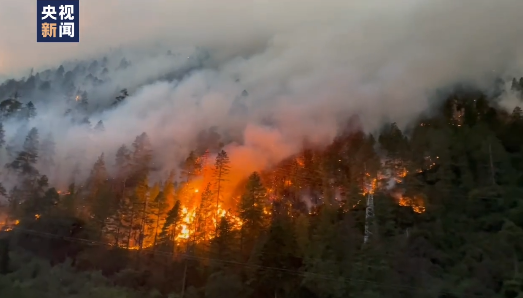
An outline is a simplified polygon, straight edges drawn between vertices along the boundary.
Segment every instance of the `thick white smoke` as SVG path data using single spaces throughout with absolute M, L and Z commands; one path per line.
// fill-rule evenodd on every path
M 147 52 L 149 43 L 157 49 L 157 41 L 174 49 L 183 46 L 203 46 L 213 53 L 214 63 L 192 72 L 181 80 L 173 82 L 159 81 L 140 88 L 118 108 L 91 116 L 92 121 L 103 120 L 106 128 L 105 134 L 94 135 L 81 128 L 68 128 L 62 117 L 63 110 L 57 108 L 44 111 L 33 123 L 38 127 L 58 131 L 57 146 L 62 157 L 73 152 L 74 159 L 88 168 L 102 151 L 112 160 L 115 150 L 124 143 L 129 145 L 137 134 L 147 131 L 155 148 L 158 161 L 165 169 L 175 167 L 194 146 L 199 131 L 217 125 L 219 132 L 243 137 L 241 143 L 227 145 L 234 166 L 244 173 L 261 168 L 299 150 L 304 139 L 314 143 L 326 143 L 336 135 L 339 122 L 355 114 L 359 115 L 365 129 L 374 130 L 387 118 L 405 125 L 428 106 L 428 96 L 434 89 L 458 82 L 471 82 L 481 85 L 496 76 L 516 73 L 522 65 L 523 2 L 518 0 L 493 1 L 489 0 L 460 1 L 438 0 L 410 1 L 361 0 L 357 1 L 316 1 L 278 0 L 246 2 L 237 0 L 215 1 L 142 1 L 95 0 L 82 2 L 84 21 L 81 44 L 66 47 L 72 51 L 68 57 L 89 55 L 112 46 L 140 44 L 140 49 Z M 116 85 L 123 87 L 167 71 L 159 57 L 130 68 L 115 80 Z M 63 50 L 57 45 L 19 49 L 22 42 L 12 44 L 20 52 L 15 55 L 7 44 L 1 44 L 0 51 L 4 57 L 18 57 Z M 62 164 L 65 176 L 72 171 L 72 163 Z M 14 5 L 14 0 L 2 0 L 2 5 Z M 14 66 L 4 61 L 4 68 L 14 70 Z M 110 24 L 114 30 L 101 30 Z M 248 96 L 241 96 L 243 90 L 247 90 Z M 19 58 L 20 66 L 28 67 Z

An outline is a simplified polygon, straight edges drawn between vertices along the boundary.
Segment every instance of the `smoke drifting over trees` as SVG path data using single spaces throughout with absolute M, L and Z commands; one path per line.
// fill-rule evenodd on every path
M 50 296 L 93 295 L 92 288 L 100 292 L 100 297 L 219 297 L 232 291 L 239 297 L 469 297 L 518 297 L 523 295 L 522 261 L 523 215 L 523 115 L 522 1 L 362 1 L 250 1 L 228 0 L 136 1 L 82 1 L 82 36 L 79 45 L 34 45 L 34 27 L 21 25 L 16 39 L 0 25 L 0 72 L 10 78 L 0 84 L 0 166 L 0 263 L 0 288 L 15 296 L 40 291 Z M 2 0 L 0 22 L 9 21 L 16 10 L 19 21 L 35 14 L 20 1 Z M 50 280 L 35 268 L 47 268 L 44 262 L 24 254 L 19 247 L 50 261 L 57 278 Z M 86 270 L 100 270 L 103 277 L 79 273 Z M 25 281 L 22 272 L 35 272 Z
M 86 28 L 80 46 L 74 45 L 52 50 L 72 52 L 70 59 L 94 54 L 114 45 L 109 40 L 116 38 L 128 46 L 107 54 L 108 61 L 101 56 L 81 63 L 67 63 L 55 70 L 26 76 L 26 88 L 39 79 L 40 85 L 30 92 L 20 90 L 25 102 L 37 98 L 38 115 L 27 125 L 39 127 L 43 133 L 54 131 L 59 157 L 70 156 L 74 164 L 61 164 L 69 173 L 75 163 L 91 165 L 102 151 L 111 156 L 121 144 L 130 142 L 139 133 L 147 131 L 158 155 L 158 161 L 167 170 L 178 164 L 195 145 L 197 133 L 212 127 L 237 144 L 227 144 L 232 163 L 241 164 L 243 158 L 257 157 L 257 163 L 246 172 L 280 160 L 301 148 L 303 141 L 326 144 L 337 134 L 340 123 L 352 115 L 358 115 L 366 131 L 376 130 L 386 120 L 396 121 L 400 127 L 405 127 L 422 112 L 430 108 L 434 90 L 465 82 L 491 90 L 494 78 L 513 74 L 522 61 L 520 50 L 523 41 L 518 35 L 523 29 L 519 14 L 523 7 L 520 1 L 457 3 L 450 1 L 403 1 L 394 5 L 380 1 L 346 3 L 331 1 L 321 3 L 297 1 L 250 4 L 228 1 L 219 4 L 202 1 L 166 4 L 133 2 L 125 4 L 136 9 L 127 15 L 109 9 L 106 2 L 92 1 L 81 6 Z M 101 120 L 105 128 L 104 134 L 94 135 L 81 127 L 71 127 L 63 116 L 68 107 L 62 94 L 86 91 L 86 116 L 94 124 Z M 136 31 L 130 40 L 121 40 L 126 34 L 118 30 L 140 14 L 146 16 L 165 9 L 181 15 L 203 6 L 215 8 L 180 19 L 162 14 L 157 17 L 158 23 Z M 96 37 L 93 32 L 109 17 L 122 16 L 112 33 Z M 0 47 L 10 60 L 21 63 L 24 52 L 16 43 Z M 111 110 L 105 109 L 124 87 L 131 93 L 127 99 Z M 163 40 L 161 51 L 155 42 L 152 57 L 149 46 L 133 46 L 139 41 L 154 41 Z M 18 124 L 13 120 L 4 123 L 10 139 Z M 224 21 L 226 16 L 243 25 L 232 28 Z M 202 17 L 214 20 L 213 26 L 202 26 Z M 19 88 L 4 88 L 3 97 L 9 96 Z M 224 11 L 233 7 L 242 12 L 232 16 Z M 108 9 L 105 16 L 95 12 L 102 6 Z M 39 45 L 36 51 L 44 54 L 48 50 Z M 203 46 L 205 50 L 190 48 L 183 45 Z M 15 70 L 14 66 L 1 66 L 9 71 Z M 81 162 L 72 156 L 82 156 Z M 61 84 L 52 83 L 58 78 Z

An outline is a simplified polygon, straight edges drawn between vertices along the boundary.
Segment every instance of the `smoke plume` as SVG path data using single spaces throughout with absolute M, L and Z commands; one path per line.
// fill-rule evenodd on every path
M 108 104 L 104 96 L 120 88 L 130 88 L 131 94 L 123 104 L 114 109 L 95 109 L 90 121 L 104 120 L 106 131 L 97 135 L 82 127 L 71 127 L 62 116 L 64 109 L 59 99 L 52 99 L 52 105 L 36 104 L 40 114 L 28 126 L 55 133 L 62 177 L 53 177 L 61 182 L 71 172 L 74 164 L 81 163 L 85 174 L 98 155 L 104 152 L 110 165 L 118 146 L 131 143 L 138 134 L 147 131 L 155 150 L 155 162 L 164 170 L 176 167 L 197 144 L 198 133 L 213 126 L 227 142 L 225 149 L 231 154 L 232 166 L 244 175 L 272 164 L 298 151 L 305 140 L 313 144 L 326 144 L 336 136 L 341 122 L 357 114 L 365 131 L 374 131 L 386 120 L 394 120 L 403 127 L 431 105 L 428 99 L 434 89 L 462 82 L 485 86 L 494 78 L 517 74 L 522 64 L 523 1 L 517 0 L 492 1 L 488 0 L 453 1 L 445 0 L 404 1 L 366 0 L 351 1 L 273 0 L 268 1 L 212 0 L 152 1 L 92 0 L 81 2 L 81 35 L 79 44 L 35 44 L 34 5 L 14 0 L 2 0 L 0 15 L 2 42 L 0 46 L 0 75 L 23 75 L 28 67 L 40 68 L 59 64 L 61 59 L 83 59 L 120 54 L 131 60 L 132 66 L 118 72 L 91 101 L 99 105 Z M 210 57 L 193 60 L 191 56 L 200 54 L 195 48 L 206 50 Z M 161 80 L 163 76 L 178 71 L 174 80 Z M 6 128 L 13 132 L 17 123 L 9 123 Z M 166 57 L 164 49 L 170 49 L 174 55 Z M 153 51 L 154 56 L 142 56 Z

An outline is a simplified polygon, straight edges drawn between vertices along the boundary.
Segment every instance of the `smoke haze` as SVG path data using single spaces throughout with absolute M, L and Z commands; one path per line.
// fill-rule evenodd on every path
M 100 93 L 109 94 L 118 88 L 131 88 L 133 92 L 118 109 L 94 112 L 90 121 L 103 120 L 106 130 L 103 134 L 94 134 L 81 127 L 70 127 L 62 116 L 64 109 L 58 99 L 46 107 L 37 106 L 40 115 L 28 126 L 37 126 L 44 136 L 49 130 L 54 132 L 64 177 L 53 177 L 60 182 L 70 174 L 74 163 L 79 162 L 86 170 L 103 151 L 111 163 L 117 148 L 123 144 L 130 144 L 139 133 L 147 131 L 155 148 L 157 163 L 165 170 L 175 167 L 196 144 L 196 137 L 201 130 L 216 126 L 220 134 L 235 140 L 224 148 L 231 154 L 232 166 L 243 175 L 262 168 L 298 151 L 305 138 L 313 144 L 325 144 L 336 135 L 340 122 L 358 114 L 365 130 L 374 131 L 386 120 L 394 120 L 402 127 L 428 108 L 430 91 L 459 82 L 469 82 L 483 87 L 496 76 L 515 75 L 523 64 L 523 0 L 492 1 L 488 0 L 451 1 L 443 0 L 404 1 L 366 0 L 349 1 L 277 0 L 256 1 L 224 0 L 141 1 L 131 0 L 97 0 L 81 1 L 81 16 L 80 44 L 36 44 L 34 28 L 36 4 L 15 0 L 0 0 L 0 76 L 25 75 L 28 68 L 56 67 L 64 59 L 87 59 L 104 55 L 111 49 L 122 47 L 134 66 L 116 73 Z M 187 70 L 178 80 L 151 82 L 176 69 Z M 209 50 L 210 58 L 198 63 L 190 59 L 198 53 L 196 47 Z M 160 55 L 140 60 L 141 53 L 164 53 L 171 48 L 175 58 Z M 11 133 L 18 127 L 16 123 L 7 123 L 6 130 Z M 94 96 L 90 101 L 102 104 L 104 96 Z M 242 90 L 247 90 L 248 96 L 242 96 Z

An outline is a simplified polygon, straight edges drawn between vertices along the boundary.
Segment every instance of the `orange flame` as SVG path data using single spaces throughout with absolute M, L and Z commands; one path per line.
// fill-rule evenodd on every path
M 422 213 L 426 210 L 424 205 L 423 200 L 419 199 L 414 199 L 407 197 L 403 197 L 403 196 L 399 198 L 399 205 L 402 206 L 411 207 L 414 212 L 418 213 Z

